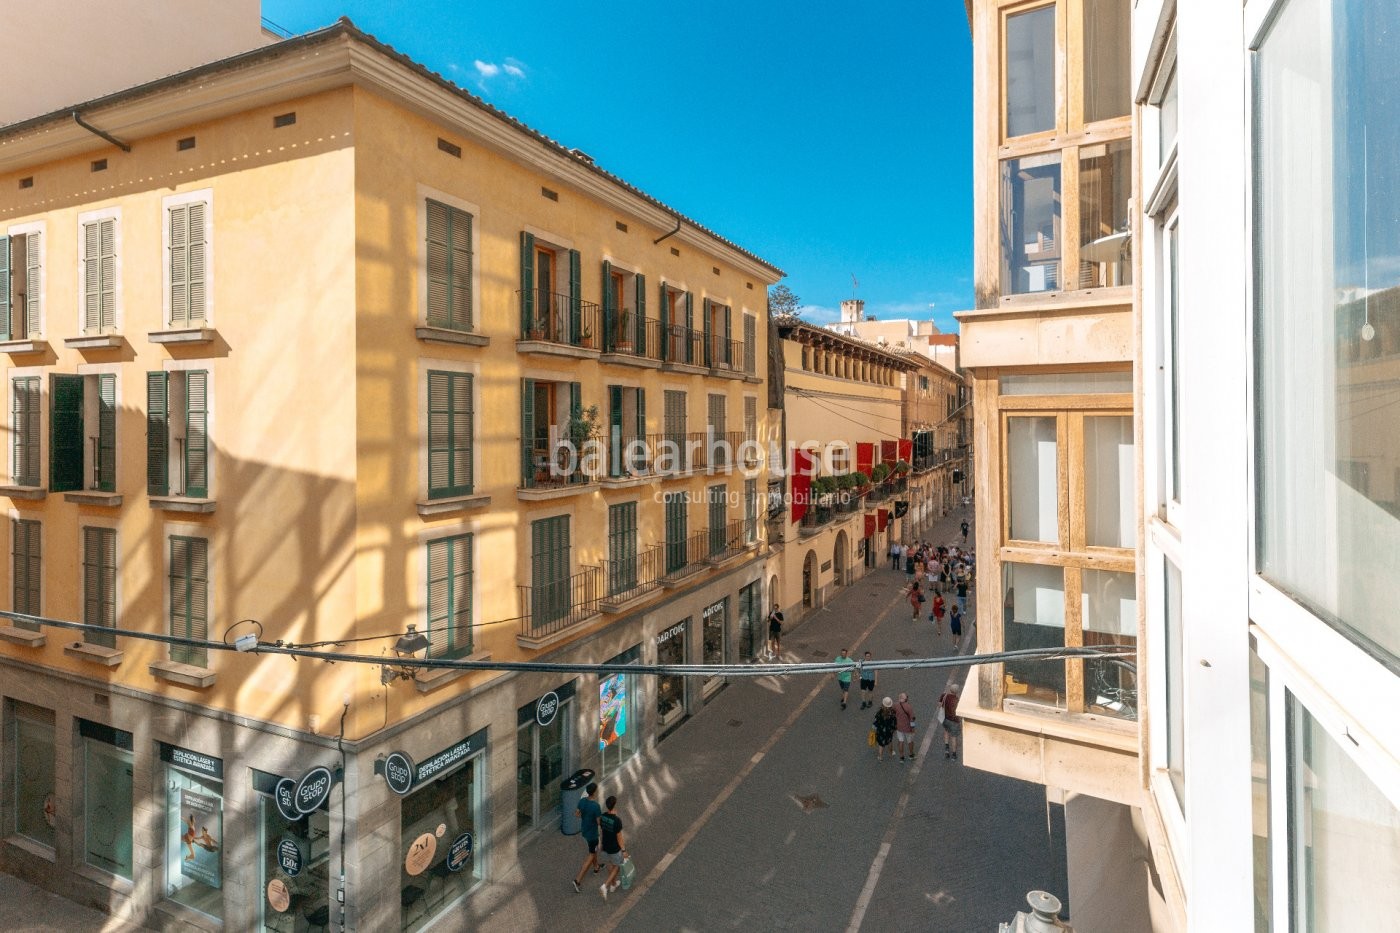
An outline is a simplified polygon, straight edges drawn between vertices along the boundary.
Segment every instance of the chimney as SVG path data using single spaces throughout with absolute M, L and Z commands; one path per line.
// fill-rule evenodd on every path
M 841 301 L 841 323 L 846 324 L 851 324 L 859 322 L 864 319 L 863 309 L 864 301 L 860 299 L 849 299 Z

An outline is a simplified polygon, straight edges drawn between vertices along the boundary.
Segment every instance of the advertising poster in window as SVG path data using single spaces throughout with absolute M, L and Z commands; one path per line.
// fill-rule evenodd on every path
M 181 863 L 181 873 L 184 877 L 201 882 L 214 888 L 221 887 L 221 855 L 222 823 L 221 802 L 219 798 L 182 789 L 180 793 L 180 813 L 183 829 L 180 839 L 186 850 Z
M 616 743 L 618 739 L 627 733 L 627 698 L 626 675 L 618 673 L 606 678 L 600 682 L 600 751 Z

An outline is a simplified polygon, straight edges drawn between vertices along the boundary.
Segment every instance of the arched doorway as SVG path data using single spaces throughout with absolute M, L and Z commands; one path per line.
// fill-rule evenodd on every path
M 818 563 L 815 551 L 809 550 L 804 560 L 802 574 L 802 602 L 804 608 L 808 609 L 816 607 L 817 597 Z
M 834 580 L 834 585 L 838 587 L 845 585 L 846 581 L 849 545 L 846 531 L 844 529 L 837 534 L 833 556 Z

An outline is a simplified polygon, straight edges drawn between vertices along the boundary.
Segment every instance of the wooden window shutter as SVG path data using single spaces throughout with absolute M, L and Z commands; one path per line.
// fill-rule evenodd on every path
M 694 343 L 693 338 L 693 295 L 689 292 L 685 292 L 684 297 L 685 329 L 686 327 L 684 361 L 691 364 L 695 362 L 693 350 Z
M 704 338 L 703 361 L 706 366 L 712 366 L 716 364 L 712 352 L 713 337 L 712 318 L 714 303 L 706 297 L 703 301 L 702 314 L 702 322 Z
M 0 236 L 0 340 L 12 340 L 11 327 L 11 294 L 12 290 L 11 257 L 11 238 L 7 236 Z
M 617 321 L 619 310 L 618 305 L 621 295 L 614 295 L 613 284 L 611 274 L 611 263 L 604 259 L 601 264 L 602 276 L 602 310 L 604 335 L 600 343 L 603 352 L 613 352 L 616 343 Z
M 432 200 L 426 200 L 426 243 L 427 323 L 431 326 L 469 332 L 474 325 L 471 289 L 473 256 L 471 245 L 473 219 L 471 214 Z
M 207 289 L 206 264 L 207 249 L 206 236 L 206 219 L 207 205 L 203 202 L 189 203 L 187 216 L 188 228 L 189 269 L 188 284 L 188 323 L 194 325 L 206 321 Z
M 208 639 L 208 564 L 207 539 L 171 536 L 170 575 L 171 636 L 201 641 Z M 175 661 L 202 667 L 207 666 L 207 649 L 186 645 L 171 645 L 171 658 Z
M 38 486 L 40 482 L 40 377 L 24 377 L 12 380 L 11 434 L 12 438 L 12 479 L 18 486 Z
M 453 208 L 448 213 L 450 234 L 449 271 L 448 278 L 450 303 L 449 326 L 456 330 L 469 331 L 474 327 L 472 284 L 474 256 L 472 250 L 472 238 L 473 216 L 467 212 Z
M 521 486 L 527 488 L 534 486 L 533 448 L 535 415 L 534 408 L 535 381 L 531 379 L 521 379 Z
M 534 266 L 535 252 L 535 237 L 531 234 L 522 230 L 520 235 L 521 289 L 521 337 L 527 340 L 534 321 L 535 293 L 535 270 Z
M 468 495 L 472 489 L 473 452 L 472 447 L 473 412 L 471 374 L 432 371 L 428 375 L 428 498 Z
M 732 351 L 732 308 L 727 305 L 724 308 L 724 329 L 723 360 L 726 365 L 732 367 L 734 363 Z
M 83 421 L 84 401 L 84 377 L 75 375 L 52 375 L 51 382 L 50 491 L 77 491 L 83 489 L 84 429 Z
M 756 375 L 756 335 L 757 331 L 756 320 L 752 315 L 744 315 L 744 363 L 745 373 L 749 375 Z
M 570 342 L 577 345 L 582 337 L 581 261 L 580 251 L 571 249 L 569 253 L 569 285 L 570 307 Z
M 84 624 L 115 628 L 115 578 L 116 570 L 115 531 L 107 528 L 84 527 L 83 579 L 84 595 Z M 116 644 L 115 635 L 102 633 L 86 632 L 83 639 L 88 643 L 113 648 Z
M 116 374 L 98 374 L 96 378 L 98 390 L 98 444 L 96 468 L 96 485 L 99 490 L 107 492 L 115 492 L 116 434 L 117 419 L 116 415 L 115 388 Z
M 41 250 L 41 233 L 31 232 L 25 236 L 26 264 L 24 308 L 24 325 L 26 336 L 37 337 L 41 334 L 41 307 L 42 285 Z
M 636 351 L 638 356 L 647 356 L 646 328 L 645 326 L 646 310 L 645 276 L 638 273 L 635 277 L 635 306 L 636 328 Z
M 189 318 L 189 283 L 188 204 L 169 208 L 170 293 L 171 325 L 186 324 Z
M 452 377 L 451 406 L 451 418 L 453 461 L 453 486 L 462 496 L 473 492 L 474 460 L 473 434 L 474 429 L 473 376 L 467 373 L 454 373 Z
M 148 495 L 165 496 L 169 494 L 169 386 L 168 374 L 164 372 L 147 372 L 147 483 Z
M 628 441 L 623 434 L 623 402 L 624 390 L 622 386 L 608 385 L 609 409 L 609 431 L 608 444 L 609 476 L 619 476 L 623 475 L 623 460 L 622 453 Z
M 646 393 L 644 388 L 638 388 L 636 391 L 636 433 L 638 438 L 645 439 L 646 433 L 646 420 L 645 401 Z
M 193 498 L 203 498 L 208 496 L 208 441 L 207 430 L 208 408 L 208 375 L 206 371 L 187 371 L 185 375 L 186 410 L 185 415 L 185 496 Z
M 99 223 L 90 223 L 83 226 L 84 242 L 83 248 L 84 296 L 84 332 L 95 333 L 101 328 L 101 264 L 100 255 L 101 233 Z
M 115 219 L 107 218 L 96 223 L 98 230 L 100 283 L 99 288 L 98 327 L 105 332 L 115 329 Z
M 428 657 L 459 657 L 472 651 L 471 615 L 472 561 L 472 535 L 461 535 L 428 542 L 428 592 L 426 633 L 430 642 Z
M 40 545 L 41 524 L 36 520 L 12 520 L 13 565 L 12 570 L 13 596 L 13 608 L 15 612 L 37 616 L 40 611 L 41 570 L 40 563 L 41 550 Z M 36 624 L 15 620 L 19 627 L 37 631 L 40 627 Z

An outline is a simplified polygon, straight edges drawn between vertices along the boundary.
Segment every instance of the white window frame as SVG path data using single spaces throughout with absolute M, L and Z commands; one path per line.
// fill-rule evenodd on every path
M 482 414 L 481 384 L 483 379 L 481 363 L 421 357 L 417 362 L 417 404 L 415 414 L 416 445 L 418 450 L 418 497 L 421 502 L 429 502 L 429 434 L 428 415 L 429 371 L 466 374 L 471 376 L 472 406 L 472 461 L 471 496 L 481 495 L 482 450 L 480 446 Z M 432 500 L 436 502 L 451 502 L 449 498 Z M 557 374 L 545 380 L 559 380 Z
M 43 340 L 47 334 L 47 308 L 48 304 L 47 275 L 47 258 L 48 236 L 46 222 L 41 220 L 10 226 L 5 233 L 11 237 L 35 234 L 39 234 L 39 325 L 37 335 L 32 338 L 27 334 L 20 336 L 11 333 L 11 341 L 22 341 L 32 339 Z M 14 269 L 12 253 L 11 277 L 13 282 Z M 30 286 L 26 271 L 26 287 Z M 13 321 L 14 308 L 11 312 Z
M 481 333 L 485 330 L 481 314 L 480 285 L 481 254 L 480 247 L 482 212 L 478 204 L 426 185 L 418 184 L 416 188 L 416 211 L 415 282 L 417 293 L 417 322 L 419 327 L 428 327 L 427 236 L 427 201 L 432 200 L 467 213 L 472 216 L 470 249 L 473 257 L 470 284 L 471 316 L 474 325 L 468 333 Z
M 212 361 L 206 358 L 183 360 L 163 360 L 162 371 L 168 374 L 176 372 L 203 371 L 207 373 L 206 434 L 208 445 L 206 469 L 207 477 L 206 501 L 217 500 L 217 466 L 218 454 L 216 414 L 216 372 Z M 176 458 L 173 434 L 168 434 L 167 457 Z M 156 498 L 190 498 L 185 490 L 187 485 L 178 496 L 172 493 L 167 497 Z M 167 431 L 173 422 L 174 412 L 167 408 Z M 169 475 L 170 487 L 174 487 L 174 472 Z
M 123 268 L 124 264 L 124 225 L 122 221 L 122 209 L 119 205 L 78 214 L 76 228 L 76 300 L 75 333 L 84 336 L 99 336 L 100 332 L 90 332 L 85 329 L 85 267 L 87 259 L 84 253 L 84 225 L 107 219 L 114 220 L 114 250 L 115 254 L 113 292 L 113 334 L 125 333 Z
M 176 326 L 172 321 L 171 292 L 171 252 L 169 214 L 172 208 L 200 202 L 205 202 L 204 234 L 205 252 L 205 313 L 203 326 L 210 328 L 215 326 L 214 310 L 215 306 L 214 296 L 215 244 L 213 233 L 214 193 L 212 187 L 166 196 L 162 201 L 162 327 L 169 328 Z

